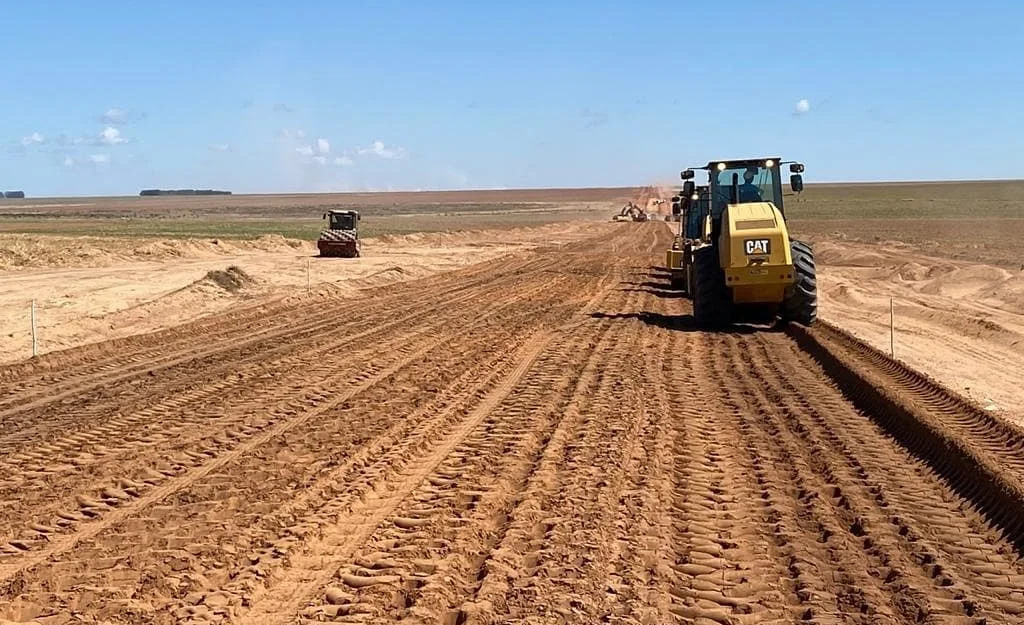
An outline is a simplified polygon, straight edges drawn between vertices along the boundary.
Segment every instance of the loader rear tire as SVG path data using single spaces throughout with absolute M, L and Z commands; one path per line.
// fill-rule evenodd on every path
M 812 325 L 817 320 L 817 300 L 816 271 L 813 252 L 809 244 L 794 239 L 791 243 L 791 254 L 794 266 L 795 283 L 787 289 L 783 307 L 783 318 L 806 326 Z
M 692 292 L 693 312 L 695 323 L 701 328 L 721 328 L 731 321 L 731 299 L 725 278 L 725 274 L 719 264 L 718 250 L 713 245 L 693 250 L 694 287 Z

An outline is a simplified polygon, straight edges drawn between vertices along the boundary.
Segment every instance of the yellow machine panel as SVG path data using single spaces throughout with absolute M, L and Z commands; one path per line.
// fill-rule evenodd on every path
M 682 267 L 683 256 L 684 252 L 680 249 L 669 249 L 666 253 L 666 267 L 671 270 L 674 269 L 681 269 Z
M 720 260 L 725 272 L 726 284 L 731 290 L 733 303 L 769 303 L 782 301 L 786 288 L 795 282 L 788 232 L 781 214 L 770 201 L 730 205 L 726 213 L 729 218 L 723 219 L 720 250 Z

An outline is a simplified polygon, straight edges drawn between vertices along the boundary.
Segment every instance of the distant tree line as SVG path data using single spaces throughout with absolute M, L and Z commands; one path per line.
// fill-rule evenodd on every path
M 0 198 L 14 199 L 18 199 L 25 198 L 25 194 L 24 191 L 8 191 L 0 193 Z
M 145 189 L 140 191 L 140 196 L 162 196 L 185 195 L 230 195 L 231 191 L 204 189 L 179 189 L 173 190 L 151 189 Z

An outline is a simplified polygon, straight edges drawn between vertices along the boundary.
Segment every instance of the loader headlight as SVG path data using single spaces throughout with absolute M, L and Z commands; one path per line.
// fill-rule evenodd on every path
M 775 163 L 773 159 L 769 159 L 765 161 L 765 168 L 769 168 L 773 167 Z
M 720 171 L 724 171 L 726 168 L 726 164 L 724 163 L 718 163 L 717 166 L 717 170 Z
M 699 195 L 695 193 L 691 196 L 692 201 L 693 200 L 697 200 L 699 199 Z

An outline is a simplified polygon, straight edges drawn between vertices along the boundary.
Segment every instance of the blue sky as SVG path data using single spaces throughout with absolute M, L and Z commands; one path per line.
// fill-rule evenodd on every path
M 227 188 L 237 192 L 265 192 L 486 187 L 614 186 L 676 181 L 678 169 L 714 158 L 778 154 L 807 163 L 807 181 L 1024 177 L 1024 50 L 1020 41 L 1024 2 L 749 2 L 737 0 L 720 4 L 673 2 L 314 2 L 6 3 L 0 50 L 0 143 L 0 186 L 33 195 L 135 194 L 143 187 Z

